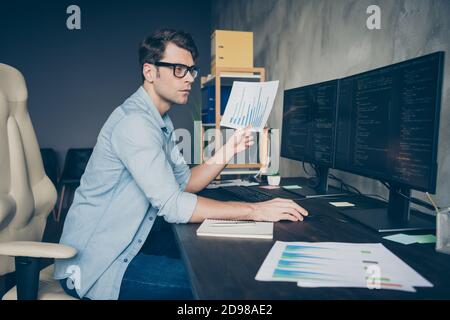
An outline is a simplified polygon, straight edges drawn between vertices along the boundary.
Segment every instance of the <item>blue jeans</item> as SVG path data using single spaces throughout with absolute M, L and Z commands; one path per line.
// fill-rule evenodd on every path
M 192 300 L 193 296 L 187 273 L 183 263 L 180 259 L 176 259 L 165 256 L 147 255 L 140 253 L 133 259 L 128 267 L 122 280 L 119 298 L 119 300 Z
M 140 253 L 131 261 L 122 280 L 120 292 L 119 296 L 119 300 L 192 300 L 193 296 L 187 273 L 183 263 L 180 259 L 176 259 L 165 256 L 147 255 Z M 66 293 L 78 299 L 79 297 L 75 290 L 67 288 L 67 279 L 62 279 L 60 283 Z
M 167 299 L 176 300 L 180 299 L 187 300 L 193 299 L 191 288 L 188 278 L 187 272 L 181 260 L 174 236 L 169 224 L 164 221 L 161 217 L 158 217 L 141 251 L 129 264 L 122 280 L 119 296 L 119 300 L 142 300 L 153 299 L 162 300 Z M 67 287 L 66 278 L 60 281 L 61 285 L 67 294 L 79 299 L 79 297 L 75 290 L 71 290 Z

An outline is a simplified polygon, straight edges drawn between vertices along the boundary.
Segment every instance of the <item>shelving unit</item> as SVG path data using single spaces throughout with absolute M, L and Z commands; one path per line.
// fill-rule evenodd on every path
M 201 82 L 201 87 L 203 88 L 210 85 L 215 85 L 215 122 L 210 124 L 202 124 L 201 142 L 201 161 L 204 162 L 204 136 L 205 128 L 215 127 L 216 130 L 220 130 L 221 112 L 221 86 L 232 86 L 234 81 L 246 81 L 265 82 L 265 68 L 216 68 L 216 73 L 207 77 L 202 77 Z M 258 134 L 259 150 L 259 163 L 231 164 L 227 165 L 223 173 L 224 174 L 241 174 L 245 172 L 252 173 L 251 169 L 255 169 L 254 173 L 257 172 L 262 168 L 267 167 L 268 157 L 268 147 L 269 131 L 266 127 L 263 132 Z M 216 140 L 215 151 L 220 147 L 220 141 Z

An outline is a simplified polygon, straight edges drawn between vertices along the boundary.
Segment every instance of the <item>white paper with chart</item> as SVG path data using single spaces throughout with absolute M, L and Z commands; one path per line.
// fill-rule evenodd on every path
M 255 279 L 261 281 L 285 281 L 296 282 L 301 287 L 346 287 L 376 289 L 385 289 L 415 292 L 414 287 L 432 287 L 433 285 L 421 276 L 381 244 L 377 243 L 373 244 L 338 243 L 328 242 L 317 243 L 299 242 L 285 242 L 277 241 L 272 248 L 259 270 Z
M 255 131 L 259 131 L 263 130 L 272 109 L 277 92 L 279 83 L 279 81 L 261 82 L 243 82 L 235 81 L 229 98 L 227 104 L 224 114 L 221 119 L 221 126 L 237 129 L 246 127 L 251 124 Z

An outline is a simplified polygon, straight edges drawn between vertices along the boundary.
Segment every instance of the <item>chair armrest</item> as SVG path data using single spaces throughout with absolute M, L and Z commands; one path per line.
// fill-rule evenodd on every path
M 24 257 L 45 258 L 66 259 L 74 257 L 77 253 L 77 250 L 71 247 L 60 244 L 26 241 L 14 241 L 8 242 L 0 243 L 0 255 L 11 256 L 15 257 L 18 256 Z

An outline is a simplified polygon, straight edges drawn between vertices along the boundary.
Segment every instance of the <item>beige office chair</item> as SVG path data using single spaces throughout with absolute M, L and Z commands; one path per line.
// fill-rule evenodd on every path
M 17 286 L 13 288 L 3 296 L 3 300 L 20 299 L 71 299 L 60 286 L 59 282 L 52 279 L 53 271 L 53 265 L 41 271 L 39 280 L 39 258 L 70 258 L 76 255 L 76 250 L 59 244 L 41 243 L 42 238 L 47 218 L 56 201 L 56 192 L 53 185 L 45 173 L 39 147 L 27 108 L 27 90 L 24 78 L 19 71 L 5 64 L 0 64 L 0 276 L 16 271 Z

